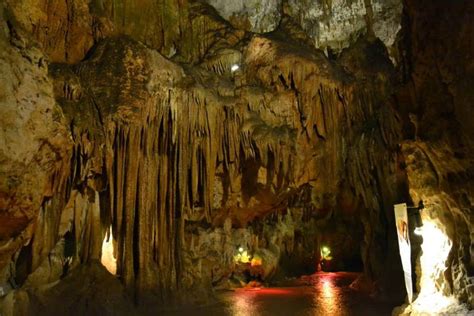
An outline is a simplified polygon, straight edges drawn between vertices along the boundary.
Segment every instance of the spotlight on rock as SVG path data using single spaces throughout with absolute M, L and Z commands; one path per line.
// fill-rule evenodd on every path
M 233 64 L 231 67 L 231 72 L 233 72 L 237 71 L 240 67 L 238 64 Z

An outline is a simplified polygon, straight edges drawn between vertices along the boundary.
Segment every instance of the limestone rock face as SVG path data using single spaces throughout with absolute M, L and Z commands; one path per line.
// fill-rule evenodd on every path
M 6 3 L 8 6 L 10 15 L 14 17 L 19 26 L 29 33 L 32 34 L 37 41 L 42 44 L 43 51 L 51 60 L 65 62 L 74 63 L 81 60 L 92 46 L 94 42 L 94 37 L 92 29 L 93 18 L 89 11 L 89 1 L 54 1 L 32 0 L 11 1 L 7 0 Z
M 68 164 L 71 142 L 61 110 L 55 101 L 51 82 L 48 76 L 48 66 L 42 52 L 38 49 L 29 45 L 25 39 L 11 31 L 7 36 L 3 31 L 9 31 L 3 19 L 3 12 L 0 12 L 2 33 L 0 37 L 0 45 L 2 49 L 0 53 L 1 86 L 0 101 L 0 179 L 0 216 L 2 224 L 0 226 L 0 266 L 5 267 L 5 263 L 11 259 L 11 255 L 31 239 L 35 221 L 40 207 L 45 199 L 49 199 L 65 185 L 65 170 Z
M 396 41 L 398 34 L 402 27 L 403 5 L 402 1 L 393 0 L 389 1 L 383 0 L 371 0 L 372 11 L 371 26 L 374 33 L 385 45 L 389 51 L 389 54 L 392 56 L 393 47 Z
M 177 48 L 177 43 L 181 36 L 181 30 L 185 25 L 189 27 L 186 8 L 186 1 L 163 0 L 158 2 L 133 0 L 126 3 L 109 0 L 95 0 L 91 1 L 81 0 L 54 1 L 36 0 L 6 0 L 7 10 L 14 24 L 28 33 L 41 44 L 44 54 L 53 62 L 77 63 L 83 59 L 94 43 L 108 36 L 119 35 L 128 35 L 168 54 L 172 54 Z M 167 28 L 166 32 L 160 31 Z
M 448 5 L 441 1 L 420 1 L 406 6 L 410 18 L 403 37 L 406 49 L 402 50 L 401 67 L 405 84 L 399 92 L 401 114 L 404 119 L 405 140 L 402 147 L 409 183 L 409 192 L 414 204 L 423 199 L 426 208 L 420 213 L 423 222 L 421 252 L 417 265 L 417 277 L 420 294 L 413 304 L 405 309 L 406 313 L 419 314 L 441 312 L 449 314 L 467 314 L 466 308 L 472 308 L 474 298 L 472 273 L 474 265 L 473 212 L 473 141 L 472 115 L 466 116 L 466 111 L 471 111 L 474 98 L 471 89 L 466 89 L 464 85 L 471 85 L 474 77 L 471 58 L 466 57 L 473 54 L 473 47 L 464 40 L 474 29 L 474 24 L 468 16 L 473 13 L 474 7 L 471 2 L 453 2 Z M 441 20 L 435 16 L 441 11 L 445 12 Z M 427 304 L 428 300 L 437 304 Z M 464 307 L 460 302 L 468 303 Z
M 48 287 L 40 290 L 35 289 L 21 290 L 10 293 L 3 302 L 4 311 L 8 314 L 22 313 L 24 315 L 62 315 L 66 314 L 77 315 L 83 315 L 87 314 L 98 315 L 128 315 L 136 313 L 136 310 L 132 303 L 131 299 L 118 279 L 113 276 L 97 261 L 93 261 L 83 265 L 65 278 L 59 283 L 50 284 Z M 50 306 L 56 307 L 52 310 Z
M 425 209 L 421 211 L 423 242 L 421 246 L 422 250 L 419 265 L 417 286 L 420 292 L 411 309 L 413 315 L 426 313 L 441 312 L 459 314 L 467 312 L 465 307 L 459 305 L 459 300 L 466 302 L 472 306 L 474 293 L 468 272 L 474 261 L 472 249 L 473 241 L 473 229 L 471 224 L 474 220 L 471 199 L 474 188 L 472 178 L 472 169 L 474 162 L 470 155 L 463 159 L 456 158 L 449 145 L 441 143 L 408 142 L 403 145 L 403 152 L 406 159 L 411 198 L 417 203 L 422 199 L 425 205 Z M 436 304 L 426 304 L 436 298 Z
M 402 2 L 398 0 L 378 0 L 374 1 L 354 0 L 349 1 L 343 0 L 308 0 L 304 1 L 290 0 L 285 7 L 285 12 L 297 21 L 307 33 L 314 41 L 315 46 L 322 49 L 329 48 L 339 53 L 344 48 L 349 46 L 362 34 L 369 32 L 381 39 L 388 48 L 392 46 L 395 40 L 397 34 L 401 27 Z
M 234 26 L 250 31 L 260 33 L 269 32 L 275 30 L 280 21 L 281 15 L 281 0 L 267 0 L 263 1 L 255 0 L 248 1 L 242 0 L 235 1 L 211 0 L 207 0 L 208 3 L 214 7 L 223 18 L 231 22 Z

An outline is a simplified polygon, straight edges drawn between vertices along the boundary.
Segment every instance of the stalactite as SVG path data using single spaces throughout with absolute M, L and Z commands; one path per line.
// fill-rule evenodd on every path
M 88 120 L 74 120 L 74 108 L 69 114 L 75 142 L 67 185 L 69 200 L 62 203 L 74 204 L 73 228 L 78 245 L 76 260 L 85 262 L 100 257 L 100 247 L 106 231 L 111 225 L 117 261 L 117 274 L 128 289 L 139 301 L 148 295 L 158 295 L 163 301 L 175 297 L 177 290 L 190 289 L 193 281 L 178 282 L 189 277 L 189 252 L 198 253 L 203 241 L 193 236 L 188 240 L 187 223 L 214 227 L 224 225 L 226 243 L 231 244 L 232 224 L 246 228 L 257 218 L 263 218 L 279 228 L 265 243 L 277 242 L 276 251 L 295 252 L 295 235 L 285 230 L 297 221 L 289 208 L 291 197 L 307 184 L 306 196 L 294 198 L 310 205 L 303 208 L 302 217 L 311 218 L 314 211 L 326 207 L 325 194 L 337 191 L 341 181 L 347 181 L 368 209 L 377 209 L 382 194 L 377 184 L 385 170 L 377 170 L 379 180 L 370 181 L 376 161 L 390 159 L 377 154 L 397 140 L 390 113 L 379 113 L 378 102 L 372 92 L 315 52 L 301 54 L 291 48 L 281 53 L 279 43 L 256 35 L 242 54 L 238 49 L 227 50 L 217 47 L 207 52 L 207 41 L 200 49 L 199 56 L 209 55 L 200 63 L 201 69 L 184 69 L 130 39 L 114 39 L 99 45 L 91 58 L 76 68 L 83 87 L 85 101 L 96 125 L 90 133 L 87 128 Z M 236 62 L 243 63 L 240 76 L 246 84 L 237 90 L 237 83 L 229 77 L 229 66 Z M 222 208 L 212 207 L 216 178 L 222 181 Z M 249 197 L 243 196 L 243 187 L 255 176 L 259 192 L 250 192 Z M 256 237 L 248 240 L 248 247 L 255 251 L 263 241 Z M 260 177 L 243 173 L 247 166 L 264 171 Z M 232 263 L 235 245 L 228 245 L 224 257 Z M 232 85 L 234 90 L 224 96 L 219 93 L 219 85 Z M 43 258 L 61 236 L 54 232 L 55 239 L 42 253 Z M 43 228 L 57 230 L 58 222 L 49 222 Z M 377 129 L 369 124 L 374 117 L 378 120 Z M 195 269 L 205 269 L 200 259 Z M 370 246 L 372 235 L 367 235 L 366 244 Z M 208 28 L 200 22 L 195 21 L 197 27 Z M 115 71 L 121 74 L 120 81 L 114 77 Z M 377 221 L 368 213 L 368 222 Z M 109 52 L 120 51 L 120 58 Z

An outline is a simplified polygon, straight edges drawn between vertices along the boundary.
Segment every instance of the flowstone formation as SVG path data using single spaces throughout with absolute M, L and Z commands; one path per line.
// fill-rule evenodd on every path
M 265 1 L 262 6 L 238 2 L 226 7 L 222 1 L 76 1 L 6 0 L 2 4 L 0 46 L 5 49 L 0 58 L 4 88 L 0 95 L 2 106 L 0 220 L 0 303 L 3 314 L 50 314 L 52 305 L 65 304 L 58 310 L 82 313 L 150 312 L 165 304 L 204 303 L 212 299 L 212 289 L 229 289 L 256 280 L 264 282 L 281 277 L 315 272 L 323 245 L 331 245 L 334 269 L 342 270 L 360 267 L 381 295 L 396 295 L 402 285 L 392 204 L 441 194 L 438 187 L 428 192 L 417 172 L 434 162 L 421 141 L 411 138 L 405 86 L 397 86 L 410 58 L 389 49 L 397 35 L 401 4 L 397 2 L 363 2 L 363 10 L 354 9 L 362 2 L 317 1 L 315 19 L 325 16 L 328 33 L 310 27 L 313 13 L 291 2 Z M 459 277 L 456 300 L 469 301 L 469 262 L 464 259 L 452 269 L 452 277 Z M 470 223 L 463 212 L 453 221 L 463 220 L 463 238 L 447 234 L 465 255 Z M 464 160 L 455 165 L 446 165 L 446 173 L 467 176 L 473 162 Z M 446 198 L 458 201 L 458 191 L 466 208 L 472 192 L 460 190 L 446 191 Z M 446 157 L 460 159 L 447 142 Z M 97 296 L 82 295 L 82 301 L 73 296 L 93 291 Z M 100 259 L 116 275 L 112 276 L 100 264 Z M 437 222 L 448 231 L 445 217 Z M 382 20 L 391 26 L 375 26 Z M 398 60 L 396 69 L 389 56 Z M 107 265 L 102 258 L 107 250 Z

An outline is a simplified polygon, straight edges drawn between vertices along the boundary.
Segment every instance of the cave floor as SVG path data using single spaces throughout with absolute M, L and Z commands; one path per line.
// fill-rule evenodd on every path
M 344 272 L 337 272 L 333 273 L 319 273 L 309 276 L 305 276 L 287 283 L 280 287 L 241 289 L 231 292 L 219 293 L 219 303 L 197 309 L 184 309 L 165 313 L 164 315 L 222 315 L 245 316 L 274 315 L 353 315 L 391 315 L 392 309 L 400 302 L 377 301 L 362 291 L 351 289 L 350 284 L 361 274 Z

